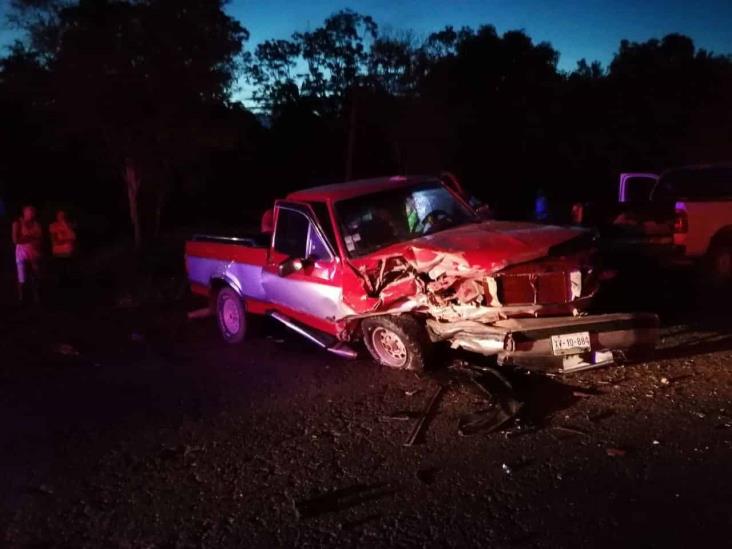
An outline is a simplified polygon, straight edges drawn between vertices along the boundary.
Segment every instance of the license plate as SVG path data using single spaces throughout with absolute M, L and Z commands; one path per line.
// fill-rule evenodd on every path
M 561 355 L 572 354 L 590 350 L 591 346 L 589 332 L 580 332 L 576 333 L 556 335 L 551 337 L 553 352 L 554 355 Z

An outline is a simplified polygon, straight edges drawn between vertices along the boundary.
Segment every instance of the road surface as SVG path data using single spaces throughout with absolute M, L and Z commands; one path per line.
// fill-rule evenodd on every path
M 658 356 L 649 362 L 580 373 L 559 380 L 517 373 L 509 377 L 525 406 L 519 418 L 498 432 L 460 436 L 459 418 L 491 405 L 467 384 L 455 381 L 446 390 L 420 444 L 404 447 L 417 415 L 446 376 L 423 376 L 380 368 L 366 358 L 349 361 L 324 353 L 277 327 L 260 321 L 248 341 L 237 347 L 221 343 L 211 320 L 186 321 L 184 306 L 134 308 L 120 302 L 118 307 L 88 305 L 81 309 L 50 307 L 20 310 L 5 306 L 0 337 L 0 417 L 3 449 L 0 458 L 0 523 L 3 543 L 8 546 L 241 547 L 303 546 L 614 547 L 624 546 L 677 547 L 728 538 L 732 521 L 732 336 L 727 325 L 693 312 L 666 324 Z

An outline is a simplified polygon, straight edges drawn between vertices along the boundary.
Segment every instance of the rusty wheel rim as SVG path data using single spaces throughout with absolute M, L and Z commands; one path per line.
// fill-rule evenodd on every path
M 230 298 L 225 298 L 223 304 L 221 318 L 222 323 L 225 330 L 228 334 L 237 334 L 241 325 L 241 321 L 237 304 Z
M 408 356 L 407 350 L 401 338 L 394 332 L 383 327 L 378 327 L 372 331 L 371 339 L 373 347 L 376 351 L 382 361 L 390 367 L 401 368 L 406 365 Z

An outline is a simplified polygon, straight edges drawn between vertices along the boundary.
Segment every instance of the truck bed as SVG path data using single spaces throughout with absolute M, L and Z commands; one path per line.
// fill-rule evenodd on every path
M 248 247 L 262 247 L 267 248 L 270 244 L 270 235 L 262 233 L 253 233 L 249 234 L 245 234 L 228 236 L 195 234 L 189 242 L 203 242 L 225 244 L 233 244 Z
M 653 256 L 669 252 L 673 247 L 674 202 L 655 203 L 649 202 L 637 204 L 616 204 L 607 207 L 598 215 L 597 224 L 600 236 L 600 247 L 605 253 L 614 254 L 648 255 Z
M 269 235 L 256 234 L 254 235 L 231 237 L 207 235 L 195 235 L 192 240 L 186 242 L 185 251 L 186 266 L 192 289 L 197 294 L 208 295 L 212 280 L 222 280 L 235 287 L 243 295 L 259 298 L 264 295 L 261 286 L 261 271 L 267 260 L 270 239 Z

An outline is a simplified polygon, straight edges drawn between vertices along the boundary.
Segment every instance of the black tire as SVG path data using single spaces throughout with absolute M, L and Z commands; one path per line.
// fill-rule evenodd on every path
M 732 245 L 724 243 L 715 243 L 710 247 L 707 258 L 707 277 L 709 282 L 718 287 L 724 287 L 732 284 Z
M 395 369 L 422 370 L 428 365 L 432 349 L 432 345 L 424 327 L 413 317 L 409 315 L 386 315 L 368 318 L 362 321 L 361 326 L 365 345 L 375 361 L 382 365 Z
M 216 297 L 216 312 L 217 320 L 220 332 L 223 338 L 227 343 L 234 344 L 241 342 L 245 337 L 247 329 L 247 321 L 245 308 L 242 298 L 231 288 L 225 287 L 220 290 Z

